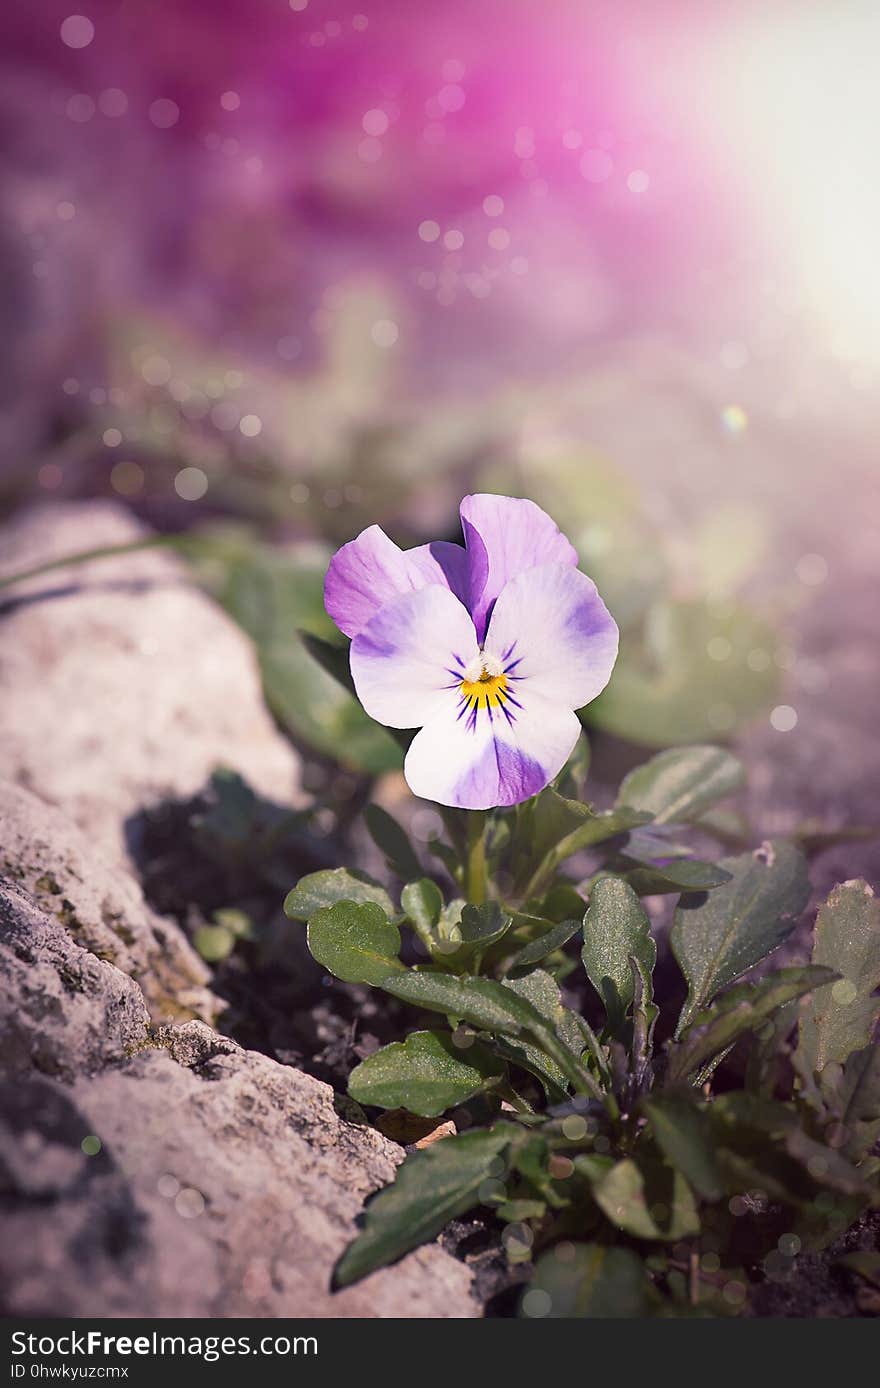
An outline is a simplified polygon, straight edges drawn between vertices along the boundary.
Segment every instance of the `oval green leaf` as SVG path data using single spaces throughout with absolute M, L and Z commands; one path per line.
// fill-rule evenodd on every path
M 307 930 L 307 943 L 312 956 L 338 978 L 347 982 L 380 985 L 392 974 L 408 972 L 398 957 L 401 943 L 399 929 L 387 917 L 379 905 L 371 901 L 361 904 L 346 900 L 316 911 L 309 919 Z
M 402 1108 L 423 1117 L 435 1117 L 498 1082 L 504 1075 L 504 1064 L 476 1041 L 464 1048 L 457 1046 L 450 1035 L 429 1031 L 410 1034 L 404 1042 L 387 1045 L 360 1063 L 349 1077 L 348 1091 L 357 1102 L 389 1109 Z

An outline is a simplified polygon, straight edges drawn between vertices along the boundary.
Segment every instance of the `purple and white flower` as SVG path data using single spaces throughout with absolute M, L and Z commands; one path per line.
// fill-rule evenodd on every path
M 548 515 L 529 500 L 482 494 L 465 497 L 459 510 L 466 545 L 438 542 L 403 551 L 375 524 L 340 549 L 331 561 L 325 584 L 325 606 L 338 627 L 352 639 L 350 663 L 357 694 L 369 716 L 390 727 L 420 729 L 409 747 L 403 771 L 414 794 L 453 807 L 480 809 L 517 804 L 539 792 L 558 774 L 574 747 L 581 727 L 574 711 L 593 700 L 607 684 L 616 659 L 619 633 L 592 580 L 578 570 L 575 550 Z

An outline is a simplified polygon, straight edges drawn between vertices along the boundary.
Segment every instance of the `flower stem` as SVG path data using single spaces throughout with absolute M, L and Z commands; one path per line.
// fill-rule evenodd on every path
M 485 902 L 487 891 L 485 843 L 485 831 L 487 820 L 486 811 L 470 811 L 467 816 L 466 831 L 466 849 L 464 886 L 467 900 L 471 905 L 480 905 Z

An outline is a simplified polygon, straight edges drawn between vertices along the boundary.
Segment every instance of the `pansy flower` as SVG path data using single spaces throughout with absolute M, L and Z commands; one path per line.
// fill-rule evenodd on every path
M 480 494 L 466 497 L 459 508 L 465 545 L 437 542 L 403 551 L 375 524 L 340 549 L 331 561 L 325 584 L 325 606 L 338 627 L 351 638 L 350 663 L 357 694 L 369 716 L 389 727 L 418 730 L 405 757 L 404 774 L 414 794 L 448 806 L 477 810 L 516 804 L 536 794 L 558 774 L 574 747 L 581 727 L 575 711 L 595 698 L 608 683 L 616 658 L 619 633 L 592 580 L 578 570 L 575 550 L 549 516 L 529 500 Z

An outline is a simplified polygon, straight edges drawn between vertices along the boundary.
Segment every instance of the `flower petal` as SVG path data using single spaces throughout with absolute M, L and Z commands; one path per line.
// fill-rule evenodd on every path
M 428 584 L 439 584 L 447 586 L 464 605 L 468 607 L 470 592 L 470 571 L 467 552 L 463 546 L 444 541 L 437 541 L 402 552 L 411 577 L 421 581 L 413 581 L 413 587 L 419 587 Z
M 464 667 L 476 657 L 478 650 L 473 624 L 465 608 L 449 589 L 434 583 L 417 591 L 396 595 L 373 616 L 352 642 L 350 663 L 357 694 L 369 716 L 388 726 L 403 728 L 420 727 L 456 698 Z
M 581 730 L 577 716 L 570 710 L 536 693 L 507 716 L 496 707 L 491 717 L 484 706 L 475 717 L 461 712 L 460 701 L 447 695 L 442 707 L 414 738 L 405 759 L 404 774 L 414 794 L 445 805 L 468 809 L 485 809 L 516 804 L 538 793 L 558 774 L 573 749 Z
M 463 498 L 460 512 L 471 568 L 470 578 L 469 607 L 481 641 L 493 604 L 507 583 L 519 574 L 540 565 L 555 563 L 577 567 L 577 553 L 552 519 L 531 500 L 486 494 L 476 494 Z
M 411 591 L 414 587 L 403 553 L 377 524 L 364 530 L 353 540 L 340 548 L 331 561 L 325 581 L 324 596 L 326 610 L 338 627 L 346 634 L 354 638 L 381 606 L 399 593 Z
M 417 590 L 429 584 L 439 584 L 450 589 L 467 605 L 471 572 L 464 547 L 446 542 L 437 542 L 402 551 L 377 524 L 364 530 L 353 540 L 340 548 L 331 561 L 325 580 L 324 597 L 326 610 L 341 631 L 351 637 L 357 635 L 382 606 L 398 594 Z
M 534 692 L 574 710 L 595 699 L 608 682 L 617 656 L 619 630 L 590 578 L 565 564 L 547 564 L 521 574 L 505 586 L 494 607 L 485 644 L 487 651 L 500 659 L 516 696 L 524 700 Z

